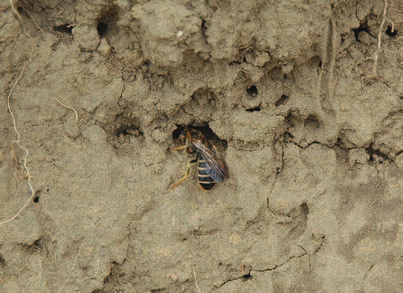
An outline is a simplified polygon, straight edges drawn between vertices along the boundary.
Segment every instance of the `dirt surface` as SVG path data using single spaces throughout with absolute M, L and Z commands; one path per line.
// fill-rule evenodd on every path
M 0 5 L 0 132 L 0 292 L 400 292 L 402 271 L 403 105 L 403 5 L 400 0 L 314 1 L 215 1 L 158 0 L 142 1 L 75 0 L 65 1 L 1 0 Z M 208 193 L 200 189 L 194 175 L 173 190 L 168 187 L 181 178 L 191 157 L 187 153 L 169 149 L 180 144 L 173 140 L 187 124 L 216 134 L 220 144 L 219 156 L 226 162 L 231 177 Z

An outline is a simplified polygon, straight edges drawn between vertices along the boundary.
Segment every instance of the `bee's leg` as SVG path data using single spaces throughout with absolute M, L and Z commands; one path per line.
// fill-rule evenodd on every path
M 191 165 L 192 164 L 197 162 L 197 159 L 193 159 L 195 160 L 192 160 L 188 162 L 184 177 L 182 178 L 178 181 L 170 186 L 171 190 L 172 189 L 184 182 L 190 175 Z
M 217 157 L 218 157 L 218 153 L 217 149 L 215 145 L 212 141 L 210 141 L 208 142 L 212 145 L 210 147 L 213 152 L 214 152 Z
M 173 150 L 182 150 L 188 147 L 187 145 L 183 145 L 183 146 L 171 148 L 171 147 L 168 149 Z

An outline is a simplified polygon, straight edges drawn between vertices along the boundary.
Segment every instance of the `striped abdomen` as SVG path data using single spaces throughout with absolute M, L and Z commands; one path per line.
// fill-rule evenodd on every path
M 215 182 L 216 182 L 208 173 L 210 169 L 209 168 L 203 156 L 199 154 L 198 159 L 198 170 L 197 174 L 198 182 L 200 186 L 203 190 L 210 190 L 215 186 Z

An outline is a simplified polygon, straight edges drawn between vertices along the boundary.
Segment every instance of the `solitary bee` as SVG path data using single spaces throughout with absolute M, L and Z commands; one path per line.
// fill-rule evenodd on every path
M 198 184 L 202 189 L 208 191 L 214 187 L 216 182 L 221 183 L 228 177 L 228 174 L 224 162 L 218 158 L 217 153 L 213 144 L 208 142 L 202 133 L 193 129 L 190 131 L 186 128 L 186 134 L 182 134 L 180 138 L 185 145 L 175 148 L 171 148 L 174 150 L 179 150 L 186 149 L 186 152 L 195 156 L 193 160 L 189 161 L 186 170 L 184 177 L 177 182 L 171 185 L 173 189 L 187 179 L 190 175 L 191 164 L 198 162 L 197 177 Z

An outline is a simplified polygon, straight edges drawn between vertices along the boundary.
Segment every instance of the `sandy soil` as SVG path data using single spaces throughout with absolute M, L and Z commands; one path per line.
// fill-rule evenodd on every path
M 400 0 L 236 1 L 138 0 L 68 0 L 64 1 L 2 0 L 0 4 L 0 132 L 0 292 L 395 292 L 401 291 L 402 258 L 403 82 L 403 4 Z M 168 187 L 183 176 L 189 157 L 186 153 L 170 150 L 176 136 L 186 124 L 215 133 L 222 143 L 220 153 L 229 168 L 230 178 L 207 193 L 200 189 L 194 176 L 174 189 Z

